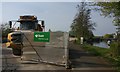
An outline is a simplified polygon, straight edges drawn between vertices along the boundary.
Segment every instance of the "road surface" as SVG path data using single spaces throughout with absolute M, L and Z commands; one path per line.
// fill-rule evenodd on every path
M 103 58 L 92 55 L 90 53 L 86 52 L 79 47 L 79 46 L 71 44 L 69 44 L 70 51 L 69 55 L 70 53 L 71 66 L 72 68 L 68 70 L 64 67 L 63 66 L 49 65 L 51 64 L 37 63 L 33 62 L 33 63 L 28 62 L 24 63 L 25 60 L 33 59 L 37 60 L 38 58 L 34 51 L 28 48 L 26 48 L 24 53 L 23 60 L 21 60 L 21 58 L 17 56 L 14 56 L 12 53 L 12 49 L 10 48 L 2 47 L 2 64 L 3 62 L 2 67 L 3 71 L 6 70 L 11 70 L 17 72 L 17 70 L 21 70 L 21 72 L 25 70 L 29 70 L 29 72 L 31 71 L 32 72 L 35 70 L 37 70 L 39 72 L 39 70 L 50 70 L 59 71 L 57 70 L 62 71 L 60 70 L 65 71 L 71 71 L 75 72 L 73 71 L 89 72 L 115 72 L 115 70 L 113 69 L 111 64 L 103 59 Z M 59 50 L 53 50 L 50 48 L 45 48 L 47 49 L 42 48 L 41 50 L 36 50 L 40 53 L 44 60 L 59 62 L 59 61 L 64 63 L 64 61 L 61 55 L 63 55 L 63 53 L 61 49 Z M 46 53 L 41 53 L 44 52 L 44 49 Z M 56 54 L 58 53 L 58 55 L 54 55 Z M 53 58 L 52 56 L 53 54 Z

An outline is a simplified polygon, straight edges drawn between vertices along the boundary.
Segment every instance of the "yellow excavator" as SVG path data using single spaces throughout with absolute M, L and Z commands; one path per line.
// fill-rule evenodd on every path
M 22 50 L 23 46 L 22 41 L 22 37 L 23 33 L 31 31 L 32 32 L 39 31 L 43 31 L 45 28 L 44 21 L 42 20 L 38 20 L 36 16 L 32 15 L 26 15 L 22 16 L 19 16 L 21 17 L 17 20 L 15 20 L 9 21 L 10 28 L 13 29 L 14 29 L 15 24 L 17 23 L 21 24 L 20 25 L 17 29 L 12 32 L 8 34 L 8 39 L 7 37 L 8 41 L 6 44 L 6 45 L 8 48 L 12 48 L 13 54 L 19 56 L 23 55 L 22 54 Z

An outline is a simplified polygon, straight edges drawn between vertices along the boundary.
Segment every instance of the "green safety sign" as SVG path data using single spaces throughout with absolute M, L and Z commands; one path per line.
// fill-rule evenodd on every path
M 34 41 L 37 42 L 49 42 L 50 40 L 50 32 L 34 32 Z

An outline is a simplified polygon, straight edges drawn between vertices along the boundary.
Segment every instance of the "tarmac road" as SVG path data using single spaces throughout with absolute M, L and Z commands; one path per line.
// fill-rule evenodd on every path
M 2 48 L 2 56 L 3 54 L 2 59 L 2 61 L 3 65 L 2 63 L 3 70 L 7 68 L 7 69 L 12 70 L 65 70 L 65 67 L 61 66 L 52 65 L 48 64 L 40 63 L 42 62 L 39 63 L 35 61 L 30 61 L 32 60 L 35 59 L 33 60 L 38 60 L 38 56 L 36 55 L 35 51 L 31 51 L 31 49 L 27 48 L 29 49 L 25 49 L 28 50 L 23 52 L 22 60 L 21 61 L 21 57 L 17 56 L 14 56 L 12 53 L 12 49 L 10 48 Z M 53 55 L 56 56 L 52 58 L 51 55 L 51 53 L 53 53 L 53 51 L 51 52 L 48 48 L 48 52 L 47 50 L 46 53 L 41 53 L 41 56 L 43 59 L 44 60 L 52 62 L 53 60 L 53 62 L 56 61 L 60 61 L 60 57 L 56 58 L 55 57 L 57 56 Z M 44 48 L 43 51 L 41 48 L 41 52 L 44 52 Z M 48 54 L 49 51 L 50 54 Z M 40 55 L 40 52 L 39 53 Z M 47 56 L 48 55 L 50 56 Z
M 102 58 L 103 57 L 96 56 L 90 53 L 85 51 L 85 50 L 82 49 L 80 45 L 76 45 L 71 42 L 70 43 L 69 45 L 70 59 L 72 63 L 71 62 L 72 68 L 72 70 L 78 70 L 82 72 L 116 72 L 112 65 L 110 64 L 112 63 L 110 63 Z
M 2 69 L 5 70 L 5 69 L 10 70 L 31 70 L 31 72 L 34 70 L 38 70 L 38 71 L 39 72 L 39 70 L 59 70 L 68 71 L 65 67 L 61 66 L 52 65 L 48 64 L 41 63 L 37 64 L 39 63 L 30 63 L 29 61 L 25 63 L 26 60 L 34 59 L 37 60 L 38 58 L 38 57 L 35 52 L 36 51 L 34 51 L 30 48 L 25 48 L 23 54 L 22 61 L 20 57 L 12 55 L 12 50 L 11 48 L 7 48 L 3 47 L 2 50 L 2 64 L 3 62 L 2 67 Z M 106 61 L 102 58 L 101 57 L 97 57 L 88 53 L 89 52 L 86 52 L 77 46 L 72 44 L 70 44 L 70 58 L 72 65 L 72 69 L 69 70 L 72 71 L 70 70 L 74 71 L 89 72 L 115 72 L 115 71 L 112 67 L 110 63 Z M 44 60 L 52 62 L 64 63 L 64 59 L 63 54 L 64 56 L 64 50 L 60 48 L 59 49 L 49 48 L 42 48 L 41 46 L 41 49 L 37 48 L 36 49 Z

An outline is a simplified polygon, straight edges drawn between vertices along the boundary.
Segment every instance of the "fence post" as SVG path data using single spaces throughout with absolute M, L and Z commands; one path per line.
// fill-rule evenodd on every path
M 71 67 L 68 65 L 70 65 L 69 62 L 69 53 L 68 44 L 69 34 L 70 33 L 64 32 L 64 42 L 65 54 L 65 67 L 67 68 Z

